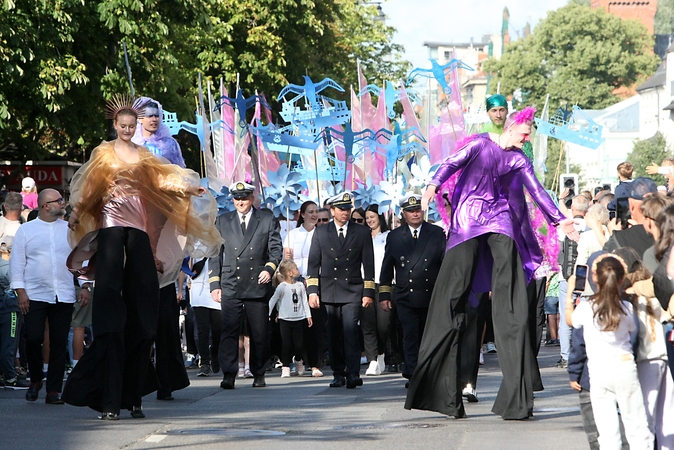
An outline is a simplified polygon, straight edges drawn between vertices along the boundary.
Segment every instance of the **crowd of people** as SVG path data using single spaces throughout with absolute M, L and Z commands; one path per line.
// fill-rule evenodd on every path
M 503 378 L 492 411 L 507 421 L 533 418 L 534 392 L 544 389 L 537 358 L 541 346 L 560 348 L 558 367 L 569 371 L 570 387 L 578 391 L 583 423 L 591 448 L 674 448 L 674 395 L 672 330 L 674 259 L 668 258 L 674 239 L 674 197 L 648 177 L 632 178 L 633 166 L 625 161 L 617 167 L 619 183 L 613 192 L 604 186 L 577 194 L 568 188 L 557 201 L 535 178 L 529 142 L 534 109 L 508 114 L 505 98 L 496 94 L 486 100 L 491 122 L 484 132 L 464 139 L 438 169 L 422 196 L 410 191 L 399 202 L 400 215 L 382 213 L 376 204 L 354 209 L 354 194 L 341 191 L 321 204 L 307 200 L 284 227 L 258 200 L 255 186 L 241 179 L 230 186 L 234 210 L 218 216 L 215 201 L 184 163 L 180 150 L 161 120 L 161 104 L 151 99 L 117 99 L 108 106 L 118 138 L 101 144 L 73 179 L 68 202 L 56 189 L 36 190 L 34 180 L 24 177 L 22 193 L 6 193 L 0 222 L 0 368 L 4 387 L 25 390 L 27 401 L 36 401 L 45 382 L 47 403 L 87 406 L 101 413 L 101 420 L 116 420 L 124 408 L 135 418 L 143 418 L 142 397 L 155 391 L 159 400 L 173 400 L 172 392 L 189 386 L 186 366 L 198 369 L 198 377 L 222 376 L 220 387 L 228 391 L 249 377 L 253 388 L 264 388 L 269 371 L 279 368 L 281 377 L 302 376 L 322 377 L 330 367 L 330 389 L 363 387 L 362 364 L 366 378 L 399 371 L 408 390 L 405 408 L 436 411 L 458 419 L 467 417 L 463 402 L 478 402 L 478 369 L 484 352 L 497 352 Z M 431 224 L 424 213 L 431 201 L 439 201 L 445 221 Z M 674 164 L 668 160 L 648 170 L 674 179 Z

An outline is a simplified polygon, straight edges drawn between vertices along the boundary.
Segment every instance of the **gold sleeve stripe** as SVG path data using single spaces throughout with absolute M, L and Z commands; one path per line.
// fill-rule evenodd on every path
M 307 285 L 310 286 L 318 286 L 319 282 L 318 278 L 308 278 L 307 281 Z
M 390 293 L 391 291 L 391 286 L 388 286 L 380 285 L 379 290 L 380 293 Z
M 276 271 L 277 267 L 277 265 L 271 262 L 269 262 L 265 264 L 267 265 L 265 266 L 269 266 L 272 270 Z
M 364 282 L 364 288 L 367 289 L 375 289 L 375 282 L 372 280 L 367 280 L 365 281 Z
M 220 281 L 220 277 L 218 276 L 214 276 L 209 278 L 209 283 L 215 282 L 219 282 Z

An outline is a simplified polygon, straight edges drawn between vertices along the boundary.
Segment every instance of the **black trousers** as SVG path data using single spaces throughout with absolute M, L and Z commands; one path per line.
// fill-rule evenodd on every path
M 329 335 L 331 368 L 334 376 L 343 376 L 347 374 L 353 374 L 358 375 L 360 368 L 360 357 L 361 353 L 360 340 L 360 332 L 358 324 L 362 307 L 361 302 L 353 302 L 344 304 L 326 303 L 328 337 Z
M 479 367 L 479 357 L 482 338 L 482 334 L 489 310 L 489 293 L 480 293 L 476 295 L 478 302 L 477 308 L 467 304 L 465 308 L 466 320 L 466 327 L 461 337 L 460 348 L 460 387 L 464 387 L 470 384 L 474 390 L 477 386 L 477 382 Z
M 530 343 L 528 323 L 528 304 L 526 292 L 526 281 L 521 260 L 513 240 L 505 235 L 493 233 L 466 241 L 450 249 L 445 256 L 432 297 L 427 322 L 420 349 L 419 362 L 411 381 L 405 408 L 431 410 L 458 417 L 465 417 L 460 380 L 460 360 L 459 343 L 466 321 L 465 308 L 477 265 L 478 253 L 481 245 L 487 245 L 493 257 L 492 286 L 492 307 L 495 336 L 503 378 L 492 411 L 506 419 L 523 419 L 528 417 L 533 409 L 533 389 L 531 377 L 534 357 Z
M 410 379 L 414 372 L 418 362 L 419 350 L 427 318 L 428 308 L 418 308 L 410 306 L 406 300 L 396 301 L 397 317 L 402 327 L 403 339 L 403 352 L 404 360 L 403 377 Z
M 530 343 L 532 351 L 534 355 L 534 365 L 532 368 L 532 381 L 534 391 L 540 391 L 544 390 L 537 358 L 541 345 L 543 330 L 546 320 L 544 308 L 547 278 L 540 279 L 532 279 L 527 287 L 527 292 L 529 311 L 529 333 L 531 341 Z
M 237 375 L 238 371 L 239 340 L 242 314 L 246 314 L 249 326 L 250 336 L 250 370 L 255 375 L 264 375 L 267 362 L 270 356 L 269 331 L 269 307 L 267 298 L 251 299 L 221 298 L 222 322 L 222 332 L 219 351 L 219 361 L 223 374 Z
M 73 303 L 63 303 L 58 301 L 54 304 L 30 300 L 29 305 L 29 312 L 25 315 L 26 347 L 28 366 L 31 376 L 31 383 L 41 382 L 43 377 L 43 354 L 42 347 L 44 336 L 46 319 L 49 321 L 49 338 L 50 342 L 49 365 L 46 384 L 46 391 L 61 393 L 66 361 L 66 350 L 70 325 L 72 319 Z
M 301 360 L 304 352 L 304 334 L 307 323 L 306 319 L 295 321 L 291 321 L 279 319 L 279 325 L 282 343 L 281 361 L 284 367 L 289 367 L 292 363 L 293 356 L 295 356 L 297 360 Z
M 195 317 L 195 313 L 192 306 L 188 304 L 187 307 L 187 313 L 185 319 L 185 333 L 186 339 L 187 353 L 194 355 L 199 353 L 197 340 L 198 338 L 197 322 Z
M 375 292 L 374 305 L 367 308 L 362 308 L 360 322 L 365 352 L 368 362 L 377 360 L 378 355 L 385 353 L 389 337 L 390 323 L 390 311 L 384 311 L 380 305 L 379 298 L 378 286 L 375 286 Z
M 322 302 L 318 308 L 311 308 L 311 312 L 313 324 L 312 327 L 305 328 L 305 344 L 306 358 L 305 363 L 310 367 L 315 367 L 320 368 L 323 364 L 323 359 L 326 349 L 325 339 L 327 322 L 325 305 Z
M 155 345 L 155 365 L 158 384 L 158 396 L 163 397 L 169 396 L 171 392 L 185 388 L 190 385 L 182 356 L 180 326 L 179 321 L 180 311 L 174 283 L 160 289 L 158 321 Z
M 222 313 L 220 310 L 204 307 L 192 307 L 196 320 L 197 338 L 197 343 L 198 351 L 200 356 L 201 364 L 211 364 L 211 362 L 218 359 L 220 343 L 220 339 L 222 332 Z
M 118 413 L 121 408 L 126 409 L 141 405 L 143 396 L 153 391 L 149 383 L 146 387 L 151 346 L 155 339 L 158 317 L 159 287 L 155 264 L 149 238 L 145 232 L 129 227 L 110 227 L 99 230 L 96 265 L 96 288 L 94 292 L 92 325 L 94 340 L 69 376 L 64 389 L 63 400 L 75 406 L 88 406 L 97 411 Z

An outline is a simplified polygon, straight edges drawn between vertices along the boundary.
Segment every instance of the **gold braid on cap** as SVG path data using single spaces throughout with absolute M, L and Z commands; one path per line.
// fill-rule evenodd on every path
M 141 103 L 141 98 L 135 99 L 129 95 L 125 94 L 114 94 L 111 99 L 106 102 L 106 109 L 105 118 L 114 120 L 121 111 L 126 110 L 133 111 L 139 119 L 144 117 L 145 107 Z

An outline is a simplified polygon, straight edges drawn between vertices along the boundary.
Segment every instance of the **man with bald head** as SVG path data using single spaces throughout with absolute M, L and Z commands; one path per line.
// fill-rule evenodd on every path
M 46 383 L 46 404 L 64 404 L 60 397 L 65 367 L 67 341 L 75 298 L 75 289 L 72 275 L 66 267 L 66 259 L 71 250 L 67 240 L 68 225 L 62 218 L 65 211 L 65 201 L 58 191 L 51 189 L 44 189 L 38 194 L 38 218 L 19 227 L 14 239 L 10 264 L 10 276 L 11 288 L 16 291 L 20 310 L 25 316 L 26 342 L 26 350 L 30 375 L 30 386 L 26 394 L 26 401 L 36 401 L 42 386 L 43 368 L 42 347 L 46 321 L 48 318 L 50 346 L 49 365 Z

